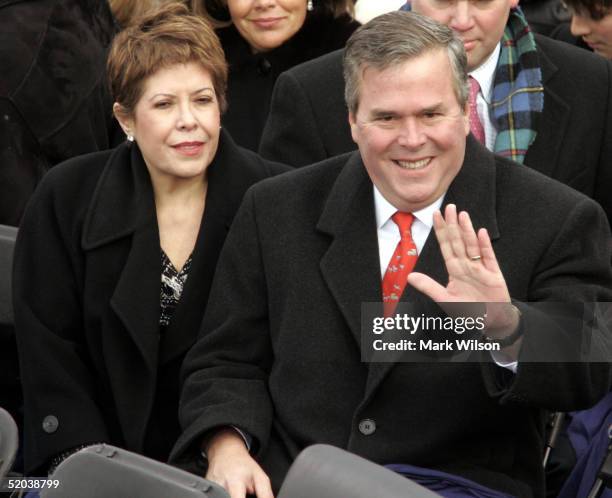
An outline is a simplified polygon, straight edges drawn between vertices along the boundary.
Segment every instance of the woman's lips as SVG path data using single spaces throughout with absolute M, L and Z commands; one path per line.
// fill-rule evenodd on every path
M 183 142 L 172 146 L 176 151 L 183 155 L 188 156 L 195 156 L 199 154 L 202 150 L 204 146 L 204 142 L 195 141 L 193 142 Z
M 601 46 L 601 44 L 597 42 L 594 42 L 590 40 L 583 38 L 583 41 L 593 50 L 595 50 Z
M 258 27 L 262 29 L 271 29 L 276 27 L 285 17 L 274 17 L 272 18 L 261 18 L 255 19 L 251 21 Z

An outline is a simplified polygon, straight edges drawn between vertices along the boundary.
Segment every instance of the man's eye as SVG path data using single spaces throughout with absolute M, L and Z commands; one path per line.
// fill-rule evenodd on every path
M 376 118 L 376 121 L 389 122 L 393 120 L 394 120 L 395 117 L 391 115 L 381 115 Z
M 426 118 L 429 119 L 435 118 L 440 116 L 441 114 L 437 112 L 427 112 L 422 115 Z

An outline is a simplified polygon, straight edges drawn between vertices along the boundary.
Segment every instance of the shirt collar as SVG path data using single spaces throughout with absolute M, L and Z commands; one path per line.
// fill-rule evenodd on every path
M 376 216 L 377 229 L 381 229 L 398 210 L 395 206 L 388 202 L 384 196 L 380 192 L 375 185 L 373 185 L 374 195 L 375 216 Z M 433 225 L 433 213 L 441 208 L 445 193 L 437 199 L 431 204 L 417 211 L 412 212 L 415 218 L 431 229 Z
M 491 54 L 480 66 L 469 73 L 479 84 L 481 93 L 485 101 L 490 105 L 496 70 L 500 55 L 501 47 L 501 43 L 500 42 Z

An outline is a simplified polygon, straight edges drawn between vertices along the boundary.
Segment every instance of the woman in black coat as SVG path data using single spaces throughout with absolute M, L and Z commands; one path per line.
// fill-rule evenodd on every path
M 78 157 L 56 167 L 45 177 L 27 209 L 17 241 L 14 272 L 14 308 L 25 400 L 25 472 L 37 473 L 55 465 L 76 449 L 97 442 L 107 442 L 164 461 L 180 431 L 177 416 L 179 389 L 179 368 L 183 357 L 197 335 L 219 253 L 230 223 L 246 189 L 258 180 L 285 170 L 283 166 L 264 161 L 255 154 L 236 146 L 227 133 L 220 131 L 219 121 L 224 102 L 226 66 L 219 42 L 211 28 L 199 17 L 187 15 L 186 7 L 172 4 L 118 35 L 111 49 L 108 68 L 115 103 L 114 111 L 129 140 L 114 150 Z
M 229 64 L 228 98 L 230 105 L 223 118 L 223 124 L 239 144 L 253 150 L 257 150 L 269 110 L 272 92 L 275 81 L 282 72 L 296 65 L 343 47 L 350 36 L 360 24 L 351 17 L 353 1 L 347 0 L 192 0 L 195 12 L 203 15 L 220 27 L 217 31 Z

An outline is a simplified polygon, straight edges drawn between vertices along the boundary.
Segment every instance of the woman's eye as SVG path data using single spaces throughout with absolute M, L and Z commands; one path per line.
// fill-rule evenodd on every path
M 158 109 L 162 109 L 166 108 L 170 106 L 170 102 L 166 101 L 159 101 L 161 102 L 156 102 L 154 105 L 154 107 Z
M 204 96 L 206 97 L 199 97 L 197 100 L 198 103 L 202 104 L 206 104 L 211 103 L 213 99 L 209 96 Z

